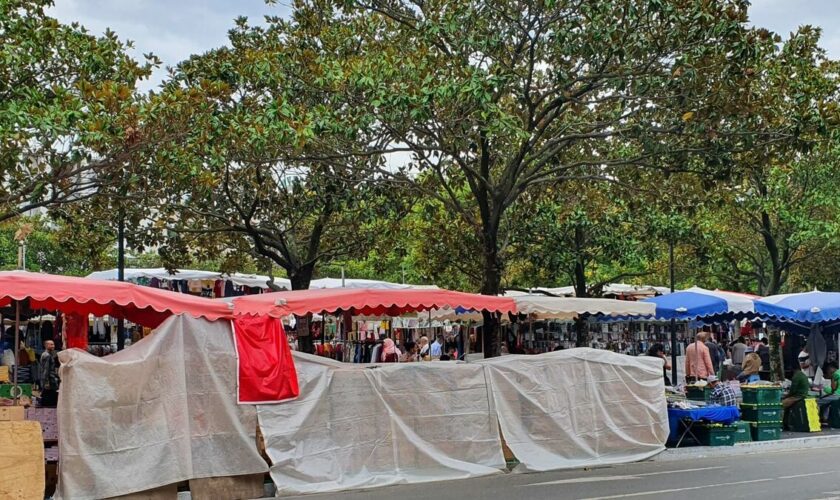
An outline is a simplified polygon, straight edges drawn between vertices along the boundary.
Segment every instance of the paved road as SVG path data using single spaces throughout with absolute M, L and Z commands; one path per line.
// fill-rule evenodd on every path
M 710 458 L 672 462 L 648 462 L 590 470 L 525 474 L 503 474 L 479 479 L 387 487 L 358 492 L 294 497 L 309 500 L 376 500 L 380 499 L 419 500 L 523 499 L 602 500 L 619 498 L 701 500 L 749 499 L 812 500 L 840 500 L 840 447 L 810 450 L 747 455 L 724 458 Z

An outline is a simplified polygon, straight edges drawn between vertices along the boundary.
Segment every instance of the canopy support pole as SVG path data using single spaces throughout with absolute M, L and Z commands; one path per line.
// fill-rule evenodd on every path
M 15 324 L 14 347 L 14 362 L 13 385 L 13 403 L 16 407 L 19 403 L 19 395 L 18 374 L 20 366 L 19 367 L 20 331 L 20 301 L 15 300 Z
M 125 282 L 125 218 L 122 206 L 120 204 L 118 226 L 118 282 Z M 124 349 L 125 345 L 125 327 L 124 320 L 121 316 L 117 321 L 117 350 L 120 351 Z
M 677 344 L 676 319 L 672 317 L 670 327 L 671 347 L 672 385 L 676 387 L 678 385 L 677 374 Z M 675 273 L 674 250 L 674 243 L 672 237 L 669 241 L 669 267 L 670 289 L 671 293 L 674 293 L 675 289 Z

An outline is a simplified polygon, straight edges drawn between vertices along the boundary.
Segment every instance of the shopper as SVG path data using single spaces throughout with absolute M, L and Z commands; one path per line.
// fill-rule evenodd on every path
M 665 353 L 663 344 L 656 343 L 652 345 L 647 351 L 646 355 L 650 357 L 655 357 L 664 360 L 663 373 L 664 383 L 666 387 L 672 385 L 668 376 L 668 372 L 671 368 L 671 365 Z
M 401 353 L 391 338 L 386 338 L 383 342 L 383 346 L 381 356 L 383 362 L 389 363 L 398 362 L 400 358 Z
M 740 371 L 743 363 L 747 348 L 746 344 L 745 337 L 741 336 L 731 345 L 731 359 L 733 367 Z
M 738 376 L 738 380 L 743 383 L 751 383 L 758 382 L 760 379 L 759 372 L 761 368 L 761 360 L 759 356 L 749 348 L 742 365 L 742 370 Z
M 710 357 L 709 350 L 705 344 L 708 334 L 703 332 L 697 334 L 693 343 L 687 347 L 685 364 L 686 380 L 692 382 L 703 379 L 704 380 L 714 373 L 714 368 Z
M 432 358 L 438 358 L 441 356 L 442 352 L 443 340 L 441 336 L 437 336 L 435 340 L 431 345 L 430 353 Z
M 709 351 L 712 364 L 715 373 L 719 372 L 721 363 L 725 360 L 725 355 L 720 347 L 715 340 L 713 334 L 707 333 L 706 334 L 708 337 L 705 343 L 706 346 Z
M 766 337 L 761 337 L 757 342 L 755 350 L 761 360 L 761 368 L 759 373 L 762 380 L 770 380 L 770 353 L 768 341 Z
M 727 384 L 722 384 L 715 375 L 712 375 L 707 378 L 707 382 L 712 391 L 709 400 L 710 404 L 724 406 L 737 406 L 737 396 L 731 387 Z
M 405 350 L 400 360 L 402 362 L 413 362 L 417 361 L 418 357 L 418 348 L 417 344 L 411 341 L 407 341 L 404 346 Z
M 429 354 L 430 344 L 427 336 L 421 336 L 419 340 L 419 356 L 421 360 L 425 359 Z
M 41 406 L 48 407 L 57 407 L 57 402 L 59 385 L 58 370 L 58 359 L 54 341 L 48 339 L 44 344 L 45 350 L 42 354 L 40 360 L 41 399 Z

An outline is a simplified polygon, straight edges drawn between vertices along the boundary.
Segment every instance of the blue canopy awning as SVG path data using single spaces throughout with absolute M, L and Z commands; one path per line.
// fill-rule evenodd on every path
M 673 319 L 682 320 L 712 320 L 721 321 L 755 316 L 755 298 L 751 295 L 692 287 L 688 289 L 669 294 L 642 300 L 656 305 L 655 319 L 668 320 Z

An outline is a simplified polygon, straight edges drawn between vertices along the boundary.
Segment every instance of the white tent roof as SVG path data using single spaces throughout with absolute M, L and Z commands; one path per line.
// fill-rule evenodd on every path
M 269 289 L 267 283 L 270 279 L 270 276 L 260 275 L 254 275 L 238 273 L 231 274 L 227 274 L 222 276 L 223 279 L 227 279 L 235 284 L 240 286 L 257 287 L 265 289 Z M 274 283 L 279 287 L 288 290 L 292 289 L 290 279 L 274 277 Z
M 269 288 L 267 284 L 270 278 L 266 276 L 235 273 L 229 275 L 213 271 L 193 270 L 181 270 L 171 273 L 166 268 L 140 268 L 134 269 L 126 268 L 124 272 L 125 279 L 133 281 L 142 278 L 155 278 L 163 280 L 209 280 L 226 279 L 240 286 L 258 287 L 265 289 Z M 94 272 L 88 275 L 88 279 L 116 281 L 119 277 L 117 268 L 104 271 Z M 275 278 L 275 282 L 279 287 L 291 290 L 290 280 L 282 278 Z
M 666 287 L 662 287 L 645 285 L 633 285 L 621 283 L 604 284 L 603 291 L 603 295 L 619 295 L 645 297 L 657 295 L 662 295 L 670 293 L 670 289 Z M 573 286 L 566 286 L 553 288 L 543 287 L 531 288 L 532 291 L 544 292 L 554 296 L 565 297 L 574 297 L 576 294 Z M 520 295 L 529 295 L 528 293 L 515 291 L 508 291 L 503 295 L 513 297 Z
M 533 317 L 544 319 L 570 319 L 583 314 L 615 316 L 649 316 L 655 314 L 655 306 L 649 303 L 626 301 L 611 299 L 589 298 L 551 297 L 539 295 L 524 295 L 513 297 L 520 313 L 527 314 Z
M 355 289 L 363 288 L 372 289 L 392 289 L 396 290 L 403 289 L 438 289 L 438 287 L 433 285 L 415 285 L 373 280 L 359 279 L 321 278 L 323 279 L 311 280 L 309 288 L 310 289 L 356 288 Z

